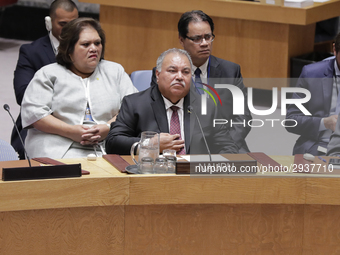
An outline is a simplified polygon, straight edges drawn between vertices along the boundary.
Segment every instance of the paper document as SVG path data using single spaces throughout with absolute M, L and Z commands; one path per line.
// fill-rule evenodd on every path
M 182 158 L 190 162 L 199 162 L 210 161 L 209 156 L 210 155 L 181 155 L 181 159 Z M 221 155 L 215 154 L 217 155 L 212 155 L 212 161 L 230 161 Z
M 284 6 L 287 7 L 297 7 L 297 8 L 310 6 L 313 5 L 313 0 L 285 0 L 284 2 Z

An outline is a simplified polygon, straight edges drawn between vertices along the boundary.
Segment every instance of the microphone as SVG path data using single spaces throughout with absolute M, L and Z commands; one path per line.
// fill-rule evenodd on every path
M 28 161 L 30 167 L 31 167 L 31 163 L 30 159 L 27 154 L 24 143 L 22 139 L 21 135 L 15 122 L 10 112 L 10 108 L 8 104 L 4 104 L 3 107 L 9 114 L 15 127 L 21 142 L 24 150 L 24 152 Z
M 195 116 L 197 120 L 199 127 L 205 143 L 206 148 L 208 152 L 210 161 L 212 161 L 212 158 L 210 150 L 208 145 L 204 134 L 202 128 L 200 121 L 197 115 L 192 106 L 189 105 L 187 109 L 189 114 L 191 114 L 191 112 L 194 113 Z
M 27 154 L 22 138 L 20 134 L 17 126 L 10 112 L 10 108 L 8 104 L 4 104 L 3 108 L 8 112 L 13 122 L 22 144 L 30 167 L 25 167 L 3 168 L 2 171 L 2 180 L 5 181 L 30 180 L 35 179 L 59 178 L 78 177 L 82 176 L 81 164 L 73 164 L 67 165 L 49 158 L 34 158 L 33 160 L 44 163 L 44 164 L 49 163 L 55 164 L 55 165 L 45 166 L 31 166 L 31 162 Z M 54 162 L 59 163 L 58 165 Z

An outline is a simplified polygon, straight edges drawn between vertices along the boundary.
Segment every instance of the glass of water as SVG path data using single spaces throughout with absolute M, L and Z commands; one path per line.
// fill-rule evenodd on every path
M 176 164 L 177 160 L 175 156 L 168 156 L 167 159 L 168 168 L 167 173 L 176 173 Z
M 163 150 L 163 155 L 167 160 L 168 165 L 168 169 L 167 173 L 175 173 L 176 171 L 176 160 L 177 162 L 176 155 L 176 151 L 171 149 L 167 149 Z
M 138 168 L 138 172 L 141 174 L 153 174 L 154 172 L 154 159 L 151 157 L 144 157 L 140 159 L 140 162 Z
M 165 149 L 164 151 L 163 149 L 163 155 L 166 159 L 168 156 L 172 156 L 176 157 L 176 150 L 169 149 Z
M 168 169 L 167 160 L 166 158 L 156 158 L 154 166 L 154 172 L 157 174 L 162 174 L 167 173 Z

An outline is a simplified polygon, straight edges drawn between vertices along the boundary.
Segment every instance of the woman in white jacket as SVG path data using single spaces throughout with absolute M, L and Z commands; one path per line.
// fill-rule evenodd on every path
M 130 79 L 120 64 L 103 60 L 105 45 L 105 35 L 98 22 L 91 18 L 80 18 L 70 22 L 63 28 L 60 38 L 60 43 L 56 63 L 45 66 L 38 71 L 30 83 L 24 95 L 21 112 L 23 127 L 29 129 L 26 141 L 26 146 L 29 157 L 72 158 L 85 156 L 94 151 L 104 153 L 103 142 L 110 129 L 110 125 L 115 119 L 118 113 L 122 99 L 126 95 L 137 92 Z

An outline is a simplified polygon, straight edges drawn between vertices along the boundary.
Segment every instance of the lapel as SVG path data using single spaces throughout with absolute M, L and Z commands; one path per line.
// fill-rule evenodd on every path
M 184 106 L 185 111 L 184 112 L 185 121 L 184 125 L 185 135 L 185 143 L 187 154 L 191 153 L 190 152 L 190 142 L 192 138 L 194 131 L 195 126 L 197 121 L 196 117 L 194 113 L 189 114 L 188 109 L 189 104 L 196 111 L 198 108 L 197 104 L 201 101 L 197 99 L 202 95 L 198 94 L 195 89 L 194 85 L 192 84 L 188 95 L 185 97 Z
M 184 115 L 184 134 L 186 153 L 189 154 L 190 152 L 190 144 L 192 133 L 190 119 L 190 115 L 188 111 L 188 107 L 191 105 L 190 98 L 191 89 L 188 94 L 184 99 L 183 109 Z
M 325 70 L 323 79 L 322 80 L 323 93 L 324 99 L 323 97 L 324 107 L 324 111 L 325 113 L 329 113 L 331 105 L 332 96 L 333 84 L 334 63 L 335 60 L 333 61 L 329 61 L 330 63 L 326 70 Z
M 153 87 L 150 94 L 151 94 L 151 106 L 153 110 L 154 116 L 160 131 L 160 132 L 169 133 L 169 129 L 166 115 L 167 116 L 165 108 L 164 101 L 158 88 L 158 84 L 157 86 L 153 86 Z
M 210 58 L 210 77 L 208 78 L 217 78 L 221 77 L 221 68 L 218 68 L 220 64 L 219 63 L 217 60 L 217 58 L 211 55 Z
M 54 53 L 50 39 L 48 35 L 47 35 L 43 41 L 42 47 L 49 61 L 52 63 L 56 62 L 56 57 Z

